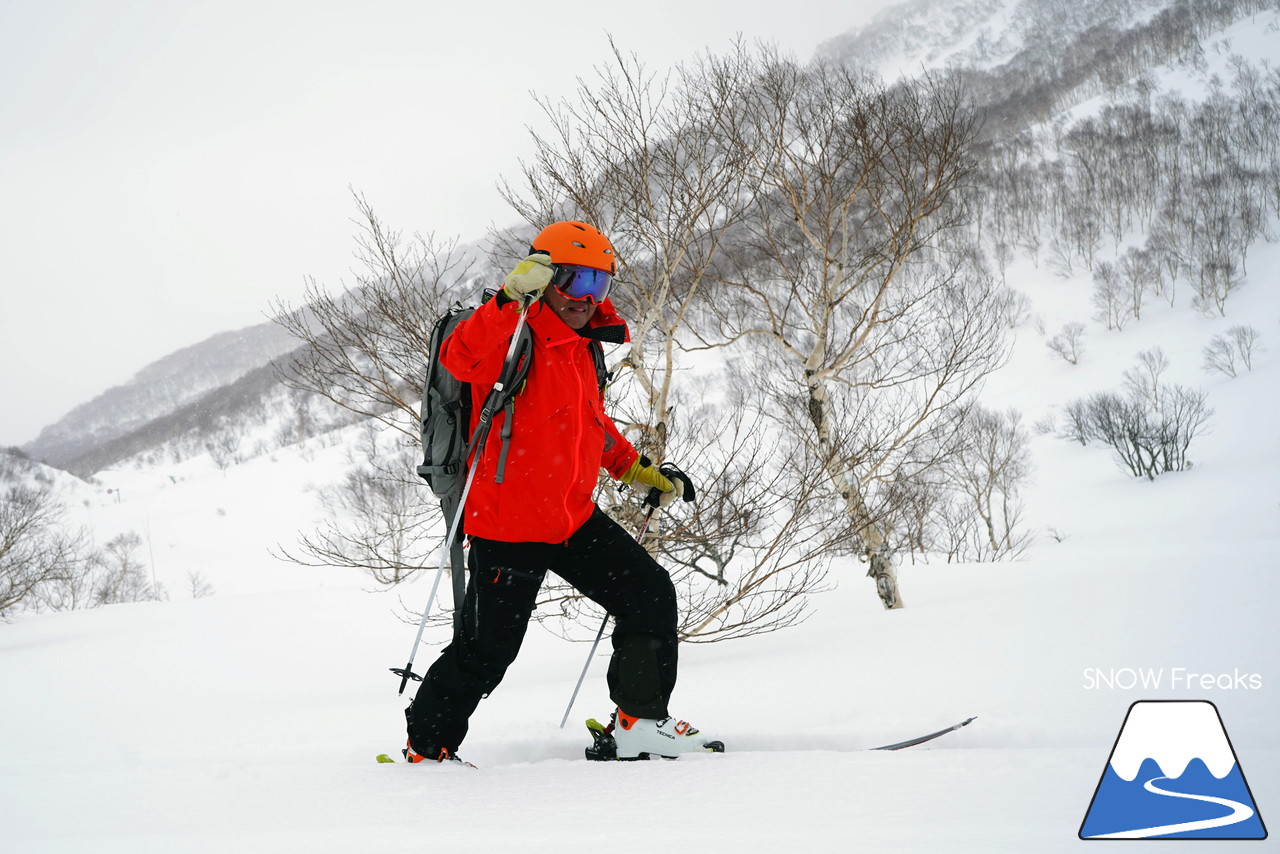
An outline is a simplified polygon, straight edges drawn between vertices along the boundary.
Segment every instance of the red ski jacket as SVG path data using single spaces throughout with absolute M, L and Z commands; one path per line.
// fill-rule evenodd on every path
M 479 466 L 466 501 L 463 527 L 466 534 L 505 542 L 565 542 L 590 516 L 594 507 L 593 495 L 602 466 L 616 479 L 640 456 L 605 412 L 588 338 L 568 326 L 539 300 L 529 308 L 526 320 L 533 334 L 533 352 L 526 381 L 515 398 L 511 434 L 502 484 L 494 482 L 503 443 L 499 437 L 508 413 L 504 410 L 494 416 L 482 458 L 470 463 Z M 472 384 L 472 432 L 483 405 L 499 375 L 518 319 L 519 305 L 511 301 L 500 307 L 496 298 L 482 305 L 447 337 L 441 348 L 441 364 L 459 379 Z M 608 300 L 599 306 L 584 332 L 610 335 L 611 340 L 630 340 L 625 323 Z

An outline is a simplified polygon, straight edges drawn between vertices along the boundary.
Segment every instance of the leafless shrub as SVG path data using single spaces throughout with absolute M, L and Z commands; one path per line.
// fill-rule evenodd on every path
M 1023 292 L 1011 291 L 1006 305 L 1005 322 L 1009 329 L 1015 329 L 1029 321 L 1032 317 L 1032 302 Z
M 87 537 L 83 532 L 69 533 L 65 531 L 65 508 L 51 490 L 13 484 L 7 488 L 0 499 L 0 619 L 8 619 L 24 610 L 37 610 L 51 602 L 60 602 L 59 588 L 74 590 L 89 571 Z
M 1066 404 L 1063 408 L 1064 419 L 1062 431 L 1059 435 L 1064 438 L 1079 442 L 1081 445 L 1085 445 L 1096 437 L 1093 420 L 1090 414 L 1086 399 L 1075 399 Z
M 1213 413 L 1203 392 L 1176 385 L 1162 385 L 1156 397 L 1160 403 L 1158 408 L 1147 399 L 1133 393 L 1123 395 L 1110 392 L 1098 393 L 1070 404 L 1068 408 L 1079 412 L 1083 422 L 1080 434 L 1088 440 L 1096 439 L 1111 447 L 1123 467 L 1134 476 L 1152 479 L 1163 472 L 1187 470 L 1191 464 L 1187 454 L 1190 443 L 1205 427 Z
M 749 390 L 728 408 L 703 406 L 675 424 L 670 440 L 683 456 L 680 461 L 700 490 L 696 505 L 675 505 L 657 516 L 644 543 L 671 574 L 681 601 L 679 631 L 681 639 L 691 642 L 720 641 L 775 631 L 798 623 L 806 616 L 808 597 L 825 589 L 829 561 L 850 530 L 825 509 L 829 504 L 821 486 L 820 468 L 774 428 L 759 390 Z M 540 600 L 537 618 L 560 634 L 570 635 L 573 624 L 596 625 L 601 617 L 592 604 L 567 585 L 549 582 Z M 600 506 L 628 529 L 638 529 L 645 513 L 610 481 L 606 483 Z
M 437 241 L 433 235 L 417 236 L 406 242 L 399 233 L 382 224 L 365 198 L 356 194 L 362 232 L 357 241 L 357 258 L 362 264 L 355 286 L 338 296 L 311 282 L 300 310 L 283 303 L 276 303 L 274 320 L 307 346 L 289 362 L 276 365 L 277 376 L 288 387 L 323 398 L 359 417 L 373 419 L 415 441 L 419 438 L 418 409 L 430 335 L 435 321 L 453 301 L 468 293 L 468 278 L 474 266 L 458 249 L 456 241 Z M 298 408 L 299 419 L 309 418 L 309 409 Z M 310 433 L 305 423 L 296 425 L 298 434 Z
M 142 539 L 136 532 L 130 531 L 113 537 L 97 556 L 92 593 L 92 602 L 95 607 L 104 605 L 164 600 L 168 598 L 162 585 L 155 585 L 147 578 L 146 567 L 135 554 L 142 545 Z
M 823 590 L 831 556 L 850 533 L 846 524 L 824 511 L 828 493 L 821 487 L 820 468 L 790 442 L 767 429 L 763 416 L 707 421 L 685 445 L 699 463 L 700 474 L 708 487 L 694 513 L 658 532 L 658 558 L 674 571 L 683 599 L 681 637 L 696 642 L 720 640 L 772 631 L 800 622 L 806 613 L 808 596 Z
M 1021 415 L 1013 410 L 1000 414 L 975 405 L 957 414 L 954 427 L 959 440 L 941 464 L 947 486 L 954 498 L 943 505 L 943 530 L 950 528 L 946 536 L 948 560 L 998 560 L 1018 557 L 1031 542 L 1031 534 L 1021 528 L 1022 506 L 1019 493 L 1031 474 L 1029 436 L 1021 424 Z
M 433 556 L 444 533 L 440 528 L 440 513 L 433 495 L 413 476 L 414 466 L 406 454 L 390 454 L 389 458 L 399 464 L 391 467 L 377 454 L 354 464 L 340 483 L 321 490 L 320 498 L 330 517 L 315 532 L 300 534 L 298 551 L 279 546 L 277 553 L 281 558 L 306 566 L 332 566 L 358 569 L 367 572 L 377 583 L 390 586 L 406 580 L 424 567 L 434 564 Z
M 1197 267 L 1192 283 L 1195 293 L 1192 303 L 1195 309 L 1206 315 L 1215 314 L 1224 317 L 1226 301 L 1231 294 L 1244 284 L 1244 275 L 1239 263 L 1233 258 L 1205 250 Z
M 211 582 L 198 570 L 192 570 L 187 573 L 187 582 L 191 598 L 196 599 L 208 597 L 213 595 L 215 591 Z
M 225 473 L 232 466 L 241 462 L 240 450 L 241 438 L 236 429 L 224 423 L 216 434 L 205 443 L 205 449 L 219 470 Z
M 1240 369 L 1252 370 L 1255 351 L 1261 349 L 1258 343 L 1260 335 L 1258 330 L 1251 326 L 1237 325 L 1229 328 L 1224 334 L 1214 336 L 1202 351 L 1204 358 L 1203 368 L 1207 373 L 1216 371 L 1231 377 L 1236 377 Z
M 1079 322 L 1070 322 L 1065 325 L 1060 333 L 1051 338 L 1046 344 L 1049 349 L 1060 356 L 1070 364 L 1077 365 L 1084 351 L 1082 340 L 1085 329 L 1084 324 Z

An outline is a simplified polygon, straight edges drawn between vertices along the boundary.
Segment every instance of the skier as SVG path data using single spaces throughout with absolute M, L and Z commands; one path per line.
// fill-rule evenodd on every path
M 408 736 L 406 759 L 460 762 L 456 754 L 478 702 L 495 689 L 519 651 L 545 572 L 552 570 L 616 619 L 607 678 L 611 698 L 617 708 L 615 731 L 619 759 L 649 754 L 671 756 L 705 747 L 698 730 L 669 716 L 667 704 L 677 678 L 677 599 L 668 573 L 628 533 L 596 507 L 592 497 L 600 467 L 620 482 L 661 490 L 664 503 L 674 498 L 680 488 L 637 452 L 604 411 L 590 339 L 620 343 L 629 339 L 627 327 L 607 297 L 617 266 L 610 240 L 586 222 L 564 221 L 547 226 L 535 237 L 528 256 L 506 277 L 502 291 L 456 327 L 441 347 L 441 364 L 462 381 L 472 383 L 473 423 L 501 370 L 523 304 L 534 343 L 529 372 L 513 411 L 495 415 L 492 429 L 502 430 L 504 418 L 512 418 L 510 438 L 486 444 L 465 504 L 464 528 L 471 544 L 461 626 L 428 671 L 406 713 Z

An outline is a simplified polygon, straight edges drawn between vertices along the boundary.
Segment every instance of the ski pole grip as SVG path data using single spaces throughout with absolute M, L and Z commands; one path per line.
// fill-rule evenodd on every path
M 678 480 L 683 487 L 683 491 L 680 497 L 683 502 L 692 502 L 696 500 L 696 491 L 691 479 L 680 469 L 675 464 L 668 462 L 664 462 L 659 467 L 659 471 L 670 480 Z

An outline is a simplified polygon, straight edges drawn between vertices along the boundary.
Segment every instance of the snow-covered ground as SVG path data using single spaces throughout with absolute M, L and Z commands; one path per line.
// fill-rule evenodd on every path
M 402 699 L 388 667 L 403 665 L 414 630 L 397 616 L 426 599 L 430 577 L 386 593 L 356 573 L 299 568 L 269 555 L 319 516 L 313 486 L 338 478 L 346 465 L 343 445 L 287 449 L 219 472 L 207 458 L 149 470 L 111 470 L 68 496 L 100 542 L 131 528 L 144 537 L 143 559 L 172 596 L 170 601 L 25 617 L 0 628 L 0 847 L 14 852 L 507 850 L 524 852 L 1059 851 L 1080 845 L 1076 835 L 1130 704 L 1139 699 L 1198 699 L 1216 702 L 1264 822 L 1280 814 L 1280 646 L 1272 620 L 1280 602 L 1280 246 L 1260 246 L 1249 256 L 1249 286 L 1231 297 L 1226 318 L 1202 318 L 1185 305 L 1158 306 L 1118 334 L 1089 323 L 1082 363 L 1073 367 L 1051 353 L 1031 323 L 1020 328 L 1013 360 L 983 392 L 990 407 L 1018 406 L 1029 426 L 1076 396 L 1117 387 L 1139 351 L 1160 345 L 1171 361 L 1167 380 L 1205 389 L 1216 412 L 1210 431 L 1192 444 L 1193 469 L 1147 482 L 1126 476 L 1106 451 L 1042 434 L 1031 440 L 1037 478 L 1025 496 L 1028 522 L 1042 534 L 1021 562 L 992 565 L 908 565 L 900 568 L 905 610 L 884 612 L 857 564 L 837 570 L 838 589 L 815 598 L 812 619 L 793 630 L 724 644 L 685 645 L 673 711 L 728 744 L 727 754 L 651 763 L 587 763 L 582 718 L 608 714 L 603 656 L 596 660 L 567 730 L 557 727 L 587 649 L 535 627 L 505 682 L 478 710 L 462 754 L 480 770 L 375 764 L 373 756 L 403 746 Z M 1020 262 L 1007 273 L 1054 334 L 1065 322 L 1089 319 L 1089 284 Z M 1264 347 L 1253 370 L 1234 379 L 1202 373 L 1200 348 L 1238 322 L 1257 327 Z M 926 746 L 894 754 L 865 751 L 972 716 L 977 722 Z M 185 576 L 195 570 L 215 587 L 216 596 L 189 599 Z M 432 629 L 417 662 L 425 667 L 445 637 Z
M 729 753 L 667 763 L 588 763 L 580 757 L 587 735 L 576 721 L 607 712 L 601 659 L 593 670 L 570 729 L 556 728 L 585 650 L 536 629 L 502 687 L 481 706 L 463 754 L 481 770 L 374 764 L 373 754 L 398 749 L 404 736 L 396 681 L 384 668 L 402 663 L 412 629 L 391 617 L 395 599 L 334 578 L 325 586 L 24 618 L 0 633 L 0 731 L 5 733 L 0 779 L 8 851 L 357 851 L 419 846 L 482 851 L 770 851 L 1055 851 L 1071 846 L 1129 704 L 1135 699 L 1194 698 L 1217 702 L 1264 819 L 1280 804 L 1280 750 L 1274 682 L 1280 671 L 1272 619 L 1278 603 L 1275 539 L 1244 554 L 1229 545 L 1177 555 L 1148 538 L 1151 554 L 1106 558 L 1066 542 L 1051 556 L 1007 565 L 914 567 L 903 572 L 909 607 L 883 612 L 863 579 L 851 571 L 806 625 L 784 633 L 721 645 L 686 647 L 675 710 L 729 745 Z M 925 747 L 892 754 L 860 749 L 951 724 L 973 713 L 980 716 L 970 727 Z M 1099 687 L 1093 667 L 1129 680 L 1124 668 L 1163 670 L 1161 689 Z M 1237 674 L 1258 674 L 1261 688 L 1188 688 L 1186 674 Z M 256 567 L 268 577 L 280 567 L 264 558 Z
M 139 530 L 171 601 L 29 617 L 0 628 L 1 791 L 6 851 L 357 851 L 402 846 L 531 851 L 847 851 L 1055 851 L 1076 845 L 1079 826 L 1131 701 L 1156 698 L 1208 699 L 1217 703 L 1264 821 L 1280 807 L 1280 649 L 1271 619 L 1280 607 L 1280 400 L 1280 290 L 1273 285 L 1280 247 L 1260 247 L 1251 258 L 1251 284 L 1232 298 L 1228 319 L 1204 319 L 1184 307 L 1158 311 L 1117 335 L 1091 325 L 1085 359 L 1071 367 L 1048 351 L 1034 328 L 1022 328 L 1013 362 L 987 389 L 992 406 L 1018 402 L 1031 422 L 1077 394 L 1117 386 L 1133 352 L 1159 343 L 1171 357 L 1170 379 L 1207 388 L 1216 411 L 1212 430 L 1192 447 L 1196 468 L 1146 483 L 1123 474 L 1106 451 L 1045 435 L 1032 440 L 1038 476 L 1026 500 L 1032 523 L 1065 533 L 1063 542 L 1042 535 L 1024 561 L 1003 564 L 903 566 L 904 611 L 884 612 L 856 565 L 838 572 L 839 588 L 816 599 L 814 616 L 798 629 L 725 644 L 686 646 L 674 711 L 727 743 L 730 752 L 669 763 L 586 763 L 581 718 L 607 714 L 603 657 L 596 662 L 567 731 L 557 726 L 586 649 L 533 627 L 520 658 L 496 694 L 481 705 L 463 753 L 480 771 L 373 763 L 403 745 L 402 700 L 387 667 L 403 664 L 414 631 L 396 616 L 426 598 L 429 577 L 389 594 L 351 573 L 297 568 L 267 555 L 316 516 L 312 485 L 341 472 L 342 446 L 285 451 L 219 472 L 205 459 L 162 470 L 106 472 L 88 510 L 101 538 L 129 527 Z M 1230 321 L 1254 324 L 1267 347 L 1253 371 L 1234 379 L 1200 373 L 1199 347 Z M 1088 285 L 1023 268 L 1014 272 L 1050 323 L 1088 317 Z M 977 722 L 926 747 L 894 754 L 862 750 L 951 724 L 975 713 Z M 210 598 L 184 599 L 184 575 L 199 569 L 218 591 Z

